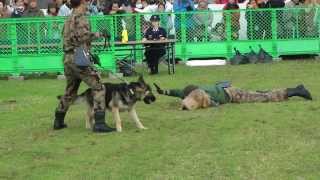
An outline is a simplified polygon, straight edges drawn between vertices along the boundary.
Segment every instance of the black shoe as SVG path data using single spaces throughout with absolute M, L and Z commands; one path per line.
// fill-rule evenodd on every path
M 290 97 L 297 96 L 302 97 L 308 100 L 312 100 L 312 97 L 310 93 L 304 86 L 305 85 L 299 85 L 295 88 L 287 88 L 287 93 L 288 97 Z
M 67 128 L 67 126 L 64 122 L 64 117 L 65 119 L 66 112 L 64 112 L 56 111 L 55 113 L 55 117 L 53 129 L 56 130 Z
M 105 113 L 103 112 L 97 112 L 95 114 L 94 113 L 95 123 L 93 127 L 93 132 L 100 133 L 106 133 L 110 132 L 115 131 L 115 128 L 112 128 L 108 126 L 105 122 Z

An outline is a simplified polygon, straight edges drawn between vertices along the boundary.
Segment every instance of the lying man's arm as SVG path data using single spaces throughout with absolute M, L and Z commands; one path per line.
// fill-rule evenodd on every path
M 164 90 L 159 87 L 155 82 L 154 85 L 155 86 L 158 93 L 164 95 L 176 97 L 178 97 L 182 99 L 184 98 L 184 94 L 182 90 L 176 89 Z

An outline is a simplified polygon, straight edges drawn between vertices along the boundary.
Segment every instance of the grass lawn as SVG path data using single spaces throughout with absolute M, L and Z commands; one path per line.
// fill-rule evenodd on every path
M 166 88 L 180 88 L 188 84 L 211 84 L 220 80 L 231 80 L 234 86 L 252 90 L 264 90 L 273 88 L 290 87 L 303 83 L 312 93 L 314 101 L 306 101 L 300 98 L 293 98 L 286 102 L 276 103 L 228 104 L 218 107 L 188 112 L 179 110 L 179 99 L 157 95 L 157 100 L 153 105 L 138 104 L 137 110 L 141 120 L 148 130 L 138 131 L 126 113 L 122 113 L 123 125 L 123 133 L 95 134 L 85 128 L 85 109 L 83 105 L 72 106 L 66 118 L 67 129 L 56 131 L 52 130 L 54 112 L 57 102 L 56 95 L 63 93 L 65 82 L 53 79 L 31 79 L 23 81 L 0 81 L 0 179 L 129 179 L 258 179 L 272 179 L 307 180 L 320 178 L 320 101 L 320 84 L 319 80 L 320 62 L 314 61 L 296 61 L 267 64 L 235 66 L 189 68 L 183 65 L 178 65 L 176 74 L 171 76 L 166 73 L 164 65 L 160 75 L 156 76 L 145 75 L 146 81 L 150 83 L 155 82 Z M 109 113 L 107 123 L 114 125 Z M 81 90 L 86 88 L 83 84 Z

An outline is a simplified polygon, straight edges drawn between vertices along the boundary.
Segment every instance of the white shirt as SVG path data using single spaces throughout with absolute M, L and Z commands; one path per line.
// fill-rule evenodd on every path
M 58 14 L 58 16 L 67 16 L 71 15 L 72 11 L 73 10 L 69 9 L 69 7 L 65 4 L 63 4 L 60 8 Z
M 135 8 L 135 11 L 141 13 L 153 13 L 157 12 L 158 6 L 155 4 L 151 5 L 146 6 L 144 9 L 141 9 Z M 145 15 L 144 17 L 146 21 L 150 21 L 150 19 L 151 15 Z
M 168 1 L 166 1 L 165 8 L 165 12 L 173 12 L 173 5 Z

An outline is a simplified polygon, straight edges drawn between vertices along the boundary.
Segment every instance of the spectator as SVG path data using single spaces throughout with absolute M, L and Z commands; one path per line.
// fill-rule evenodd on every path
M 223 15 L 225 26 L 226 27 L 228 26 L 227 21 L 227 16 L 231 16 L 231 35 L 231 39 L 233 40 L 237 40 L 239 38 L 240 22 L 240 12 L 238 11 L 234 11 L 236 12 L 232 12 L 226 13 L 224 11 Z M 229 0 L 227 4 L 224 6 L 223 10 L 239 10 L 239 6 L 236 0 Z
M 144 17 L 142 21 L 142 29 L 145 30 L 151 26 L 151 24 L 150 20 L 151 16 L 150 14 L 152 13 L 156 13 L 158 10 L 158 5 L 156 4 L 156 0 L 143 0 L 142 2 L 141 0 L 143 7 L 143 9 L 135 8 L 135 12 L 142 13 L 147 13 L 147 15 L 142 16 Z
M 184 22 L 181 21 L 181 14 L 179 14 L 175 15 L 174 24 L 175 27 L 174 27 L 177 33 L 176 35 L 178 39 L 181 38 L 181 31 L 182 23 L 185 24 L 185 25 L 187 29 L 187 37 L 190 37 L 191 39 L 187 39 L 190 41 L 193 36 L 192 32 L 193 33 L 192 29 L 194 28 L 193 21 L 193 14 L 188 13 L 187 15 L 186 13 L 186 21 Z M 195 8 L 193 0 L 174 0 L 173 5 L 173 11 L 176 12 L 182 12 L 191 11 L 195 10 Z
M 225 40 L 225 30 L 224 23 L 217 23 L 213 29 L 211 30 L 210 37 L 211 41 L 218 41 Z
M 278 38 L 281 38 L 284 31 L 284 24 L 287 22 L 283 22 L 283 11 L 276 11 L 276 20 L 277 26 Z M 285 6 L 285 0 L 268 0 L 266 3 L 266 8 L 284 8 Z M 270 39 L 272 36 L 272 31 L 271 27 L 272 19 L 271 21 L 272 14 L 271 16 L 271 11 L 265 11 L 265 17 L 266 22 L 269 26 L 271 28 L 267 29 L 266 37 Z
M 70 0 L 64 0 L 63 3 L 59 9 L 58 16 L 67 16 L 71 15 L 71 11 L 72 13 L 71 9 Z
M 211 31 L 211 27 L 213 22 L 213 15 L 210 11 L 209 13 L 208 3 L 207 0 L 199 0 L 199 1 L 196 11 L 197 9 L 198 13 L 193 14 L 193 21 L 192 25 L 195 27 L 191 29 L 195 32 L 191 33 L 198 39 L 196 40 L 204 40 L 205 37 L 204 36 L 206 29 L 210 29 L 208 30 Z
M 134 31 L 135 26 L 135 22 L 134 17 L 130 16 L 116 16 L 118 17 L 114 19 L 114 24 L 117 24 L 117 28 L 115 30 L 115 40 L 117 41 L 121 41 L 122 34 L 123 28 L 126 28 L 128 32 L 128 37 L 131 41 L 132 40 L 134 39 L 134 35 L 135 29 Z M 108 10 L 104 11 L 110 15 L 128 13 L 132 12 L 131 6 L 128 4 L 128 6 L 122 6 L 125 8 L 121 9 L 120 6 L 120 1 L 114 0 Z
M 267 9 L 266 10 L 260 11 L 256 11 L 256 13 L 254 13 L 257 17 L 258 20 L 255 22 L 256 24 L 255 28 L 259 29 L 254 31 L 256 32 L 256 39 L 271 39 L 272 35 L 271 22 L 271 11 Z M 262 9 L 267 8 L 267 3 L 263 0 L 256 0 L 257 6 L 258 9 Z
M 109 7 L 108 14 L 113 15 L 111 14 L 116 14 L 120 12 L 120 8 L 119 4 L 121 4 L 117 1 L 113 1 L 110 8 Z
M 197 11 L 203 11 L 208 13 L 202 14 L 196 14 L 199 16 L 195 16 L 196 22 L 200 22 L 197 24 L 201 25 L 199 24 L 206 24 L 207 21 L 207 25 L 211 27 L 213 20 L 213 14 L 207 11 L 211 11 L 210 10 L 208 7 L 208 1 L 206 0 L 199 0 L 198 7 L 197 6 Z
M 155 0 L 147 0 L 146 3 L 147 1 L 147 6 L 142 9 L 135 8 L 134 10 L 137 12 L 142 13 L 156 13 L 158 8 L 158 7 Z M 148 15 L 145 15 L 144 17 L 145 21 L 149 22 L 150 21 L 150 17 L 152 16 Z
M 48 4 L 47 12 L 47 16 L 57 16 L 58 12 L 58 8 L 56 3 L 52 2 Z
M 135 17 L 133 16 L 122 16 L 121 19 L 122 19 L 122 23 L 125 23 L 127 31 L 128 31 L 128 36 L 129 40 L 135 40 L 135 30 L 136 24 Z M 125 13 L 132 13 L 133 11 L 133 6 L 132 8 L 131 3 L 125 3 L 127 4 L 122 4 L 121 11 L 123 11 Z M 121 33 L 122 35 L 122 32 Z
M 169 14 L 162 14 L 160 18 L 160 26 L 164 28 L 165 28 L 165 29 L 168 33 L 168 38 L 173 38 L 173 37 L 175 33 L 174 26 L 174 22 L 173 15 Z M 158 10 L 157 12 L 161 13 L 165 13 L 166 11 L 166 5 L 164 4 L 165 2 L 164 3 L 163 1 L 158 4 Z
M 59 22 L 56 21 L 52 21 L 54 22 L 44 24 L 44 27 L 41 28 L 45 31 L 44 32 L 45 40 L 44 38 L 45 43 L 56 43 L 60 42 L 61 38 L 61 30 L 59 26 Z M 48 4 L 47 12 L 46 16 L 49 17 L 56 17 L 58 13 L 58 8 L 57 3 L 53 2 L 49 3 Z
M 134 9 L 131 4 L 132 3 L 123 3 L 120 8 L 122 10 L 126 13 L 132 13 Z
M 98 4 L 97 0 L 89 0 L 88 3 L 89 3 L 88 6 L 88 10 L 87 14 L 93 16 L 97 15 L 101 15 L 104 13 L 100 12 L 99 11 Z
M 24 12 L 23 17 L 39 17 L 44 16 L 43 12 L 39 9 L 37 4 L 37 0 L 30 0 L 29 6 L 28 7 Z
M 259 17 L 259 13 L 261 13 L 261 11 L 257 11 L 258 7 L 258 3 L 257 0 L 249 0 L 249 1 L 246 7 L 247 10 L 245 16 L 247 23 L 247 38 L 250 40 L 262 38 L 258 36 L 259 32 L 261 29 L 259 26 L 259 21 L 260 21 Z
M 158 12 L 163 13 L 165 12 L 165 4 L 161 3 L 158 4 L 158 10 L 157 8 Z
M 284 27 L 285 25 L 283 32 L 281 32 L 282 38 L 293 38 L 297 36 L 297 29 L 294 28 L 297 27 L 299 12 L 298 14 L 299 9 L 294 9 L 301 6 L 299 0 L 291 0 L 284 4 L 286 9 L 284 12 L 283 17 Z
M 301 13 L 299 22 L 301 23 L 299 25 L 300 37 L 306 37 L 310 38 L 311 37 L 315 37 L 316 35 L 317 26 L 316 25 L 313 21 L 316 15 L 316 5 L 317 7 L 315 0 L 306 0 L 302 3 L 301 1 L 301 6 L 304 7 L 304 8 Z
M 148 5 L 148 1 L 146 0 L 141 0 L 142 6 L 141 10 L 142 9 L 143 9 L 147 7 Z
M 147 4 L 146 2 L 144 7 L 143 2 L 145 2 L 147 1 L 137 0 L 135 4 L 134 8 L 141 9 L 142 9 L 147 6 Z
M 110 0 L 104 0 L 102 4 L 101 2 L 102 11 L 104 15 L 108 15 L 112 6 L 112 5 L 114 1 Z
M 0 18 L 5 18 L 10 17 L 10 13 L 5 3 L 5 1 L 0 1 Z
M 13 11 L 11 15 L 11 17 L 15 18 L 22 17 L 23 13 L 24 15 L 25 8 L 24 1 L 22 0 L 15 0 L 15 5 L 14 3 Z
M 173 7 L 172 3 L 168 0 L 158 0 L 158 4 L 157 2 L 158 6 L 159 9 L 159 4 L 165 5 L 164 6 L 164 11 L 162 12 L 173 12 Z
M 194 3 L 193 0 L 174 0 L 173 6 L 174 12 L 178 12 L 191 11 L 195 9 Z

